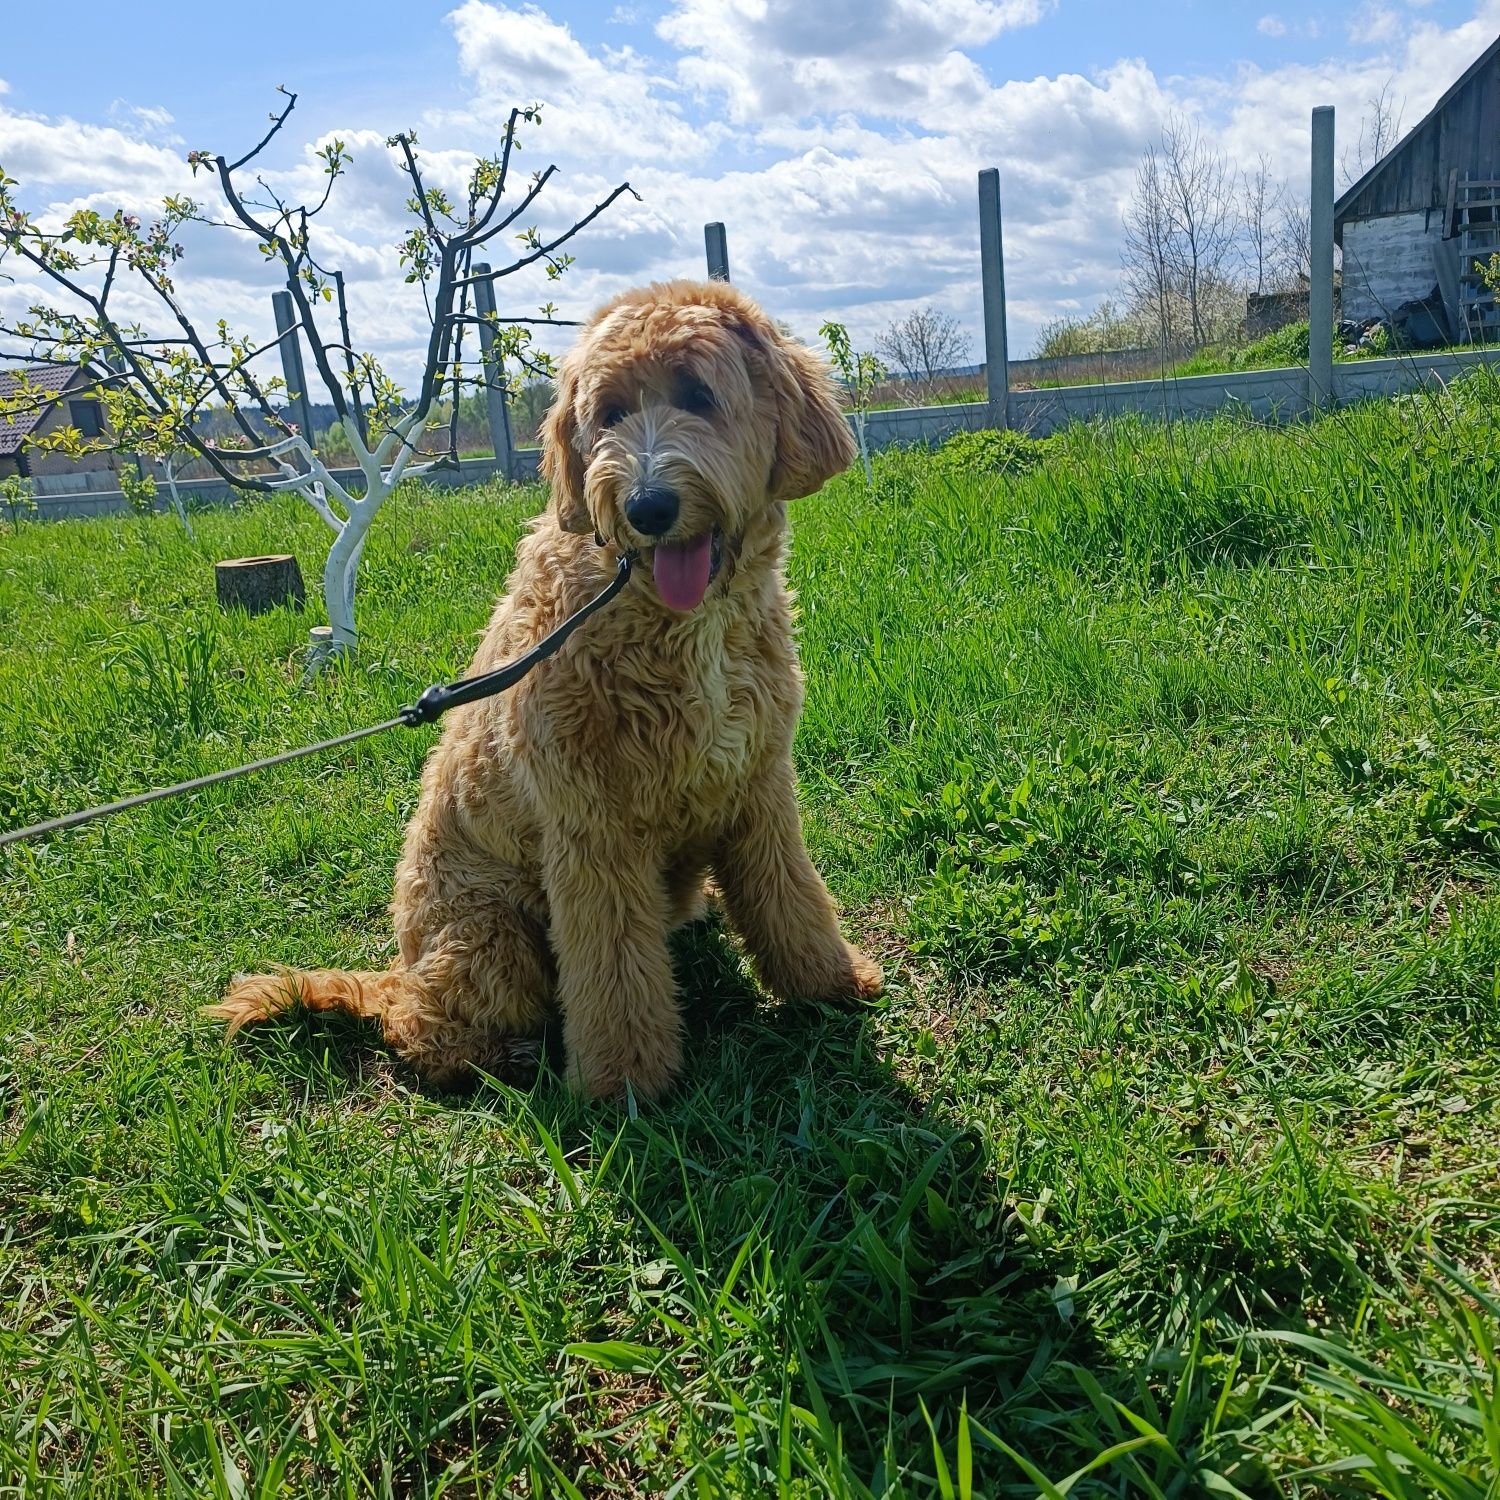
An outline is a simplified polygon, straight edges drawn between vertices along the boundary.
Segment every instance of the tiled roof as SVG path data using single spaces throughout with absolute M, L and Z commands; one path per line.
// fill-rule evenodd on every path
M 28 395 L 40 398 L 35 402 L 27 400 L 22 409 L 8 415 L 0 410 L 0 457 L 12 456 L 19 451 L 24 440 L 47 414 L 50 408 L 43 398 L 49 395 L 61 395 L 80 374 L 78 367 L 65 365 L 42 365 L 13 369 L 0 369 L 0 401 L 17 396 L 24 389 Z

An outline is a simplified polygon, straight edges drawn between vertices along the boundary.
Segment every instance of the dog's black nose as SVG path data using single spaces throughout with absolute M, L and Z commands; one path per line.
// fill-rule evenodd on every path
M 643 536 L 661 536 L 668 532 L 676 522 L 679 512 L 679 498 L 673 490 L 664 486 L 650 485 L 633 492 L 624 506 L 625 517 L 632 528 Z

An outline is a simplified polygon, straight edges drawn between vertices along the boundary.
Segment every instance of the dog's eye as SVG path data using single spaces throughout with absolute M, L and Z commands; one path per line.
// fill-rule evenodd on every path
M 611 405 L 605 408 L 601 416 L 601 426 L 608 428 L 616 426 L 624 420 L 627 414 L 624 408 L 618 405 Z
M 684 383 L 679 391 L 674 404 L 687 413 L 702 417 L 710 417 L 717 408 L 713 393 L 703 382 L 696 380 L 691 380 Z

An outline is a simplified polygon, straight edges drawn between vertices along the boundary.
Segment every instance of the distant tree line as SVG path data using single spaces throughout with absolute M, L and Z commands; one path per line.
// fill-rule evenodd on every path
M 1140 160 L 1123 225 L 1120 297 L 1106 299 L 1089 315 L 1058 318 L 1042 328 L 1035 351 L 1038 357 L 1085 354 L 1130 347 L 1193 348 L 1234 340 L 1242 333 L 1248 295 L 1306 292 L 1311 260 L 1309 205 L 1276 178 L 1264 153 L 1247 169 L 1213 147 L 1195 120 L 1173 113 Z M 1392 149 L 1400 134 L 1401 112 L 1388 82 L 1368 103 L 1355 148 L 1343 156 L 1340 169 L 1346 187 Z

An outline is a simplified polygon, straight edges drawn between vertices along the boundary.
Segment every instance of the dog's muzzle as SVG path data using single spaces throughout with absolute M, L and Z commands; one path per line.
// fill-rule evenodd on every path
M 697 609 L 722 568 L 724 556 L 724 532 L 717 524 L 693 537 L 664 540 L 681 519 L 681 502 L 678 493 L 668 485 L 647 481 L 631 491 L 622 505 L 623 516 L 630 530 L 648 544 L 658 595 L 668 607 L 682 614 Z

